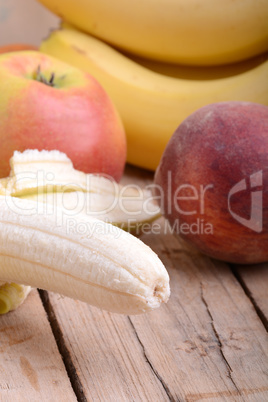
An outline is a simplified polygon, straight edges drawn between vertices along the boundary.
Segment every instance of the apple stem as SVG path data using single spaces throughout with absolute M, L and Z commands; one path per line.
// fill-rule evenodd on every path
M 50 79 L 46 79 L 42 73 L 41 72 L 41 67 L 42 66 L 38 65 L 35 79 L 39 82 L 43 83 L 44 84 L 53 87 L 55 87 L 55 73 L 53 72 L 52 71 Z

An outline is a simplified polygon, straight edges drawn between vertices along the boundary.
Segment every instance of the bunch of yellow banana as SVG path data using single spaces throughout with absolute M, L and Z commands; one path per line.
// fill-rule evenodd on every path
M 268 56 L 259 56 L 268 49 L 268 0 L 224 0 L 220 1 L 208 0 L 141 0 L 134 1 L 116 0 L 111 3 L 106 0 L 38 0 L 65 21 L 60 30 L 55 31 L 41 44 L 41 51 L 57 57 L 90 73 L 102 84 L 114 102 L 122 118 L 127 136 L 128 153 L 127 161 L 135 165 L 153 170 L 157 167 L 164 149 L 173 133 L 180 123 L 193 112 L 206 104 L 223 101 L 247 101 L 268 104 Z
M 127 161 L 135 165 L 153 170 L 157 167 L 165 147 L 173 133 L 180 123 L 193 112 L 204 105 L 215 102 L 235 100 L 268 104 L 268 56 L 262 56 L 234 65 L 203 68 L 195 67 L 190 68 L 134 58 L 123 54 L 100 40 L 64 24 L 62 28 L 51 33 L 49 37 L 41 44 L 40 50 L 90 73 L 100 82 L 113 100 L 122 118 L 126 130 L 128 151 Z
M 124 50 L 144 57 L 162 61 L 198 65 L 213 65 L 231 63 L 249 58 L 268 50 L 268 0 L 262 0 L 137 0 L 133 1 L 119 0 L 110 1 L 105 0 L 38 0 L 43 4 L 66 21 L 78 28 Z

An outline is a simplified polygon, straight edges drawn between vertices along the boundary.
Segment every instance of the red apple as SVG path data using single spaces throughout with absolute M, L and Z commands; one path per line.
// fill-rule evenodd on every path
M 18 51 L 32 50 L 36 50 L 37 52 L 38 48 L 36 46 L 28 44 L 21 43 L 17 43 L 15 44 L 11 44 L 5 45 L 0 47 L 0 54 L 5 53 L 13 52 Z
M 9 160 L 13 154 L 14 150 L 22 151 L 26 149 L 42 149 L 51 150 L 56 149 L 66 153 L 73 163 L 76 169 L 86 172 L 103 173 L 113 176 L 116 180 L 120 179 L 124 168 L 126 157 L 126 142 L 125 133 L 119 116 L 107 94 L 95 79 L 90 75 L 49 56 L 33 51 L 21 51 L 0 55 L 0 62 L 0 177 L 6 177 L 9 172 Z
M 234 263 L 256 263 L 268 261 L 268 107 L 258 104 L 242 102 L 226 102 L 208 105 L 198 110 L 183 121 L 172 137 L 165 150 L 155 176 L 156 192 L 164 214 L 170 223 L 170 228 L 204 253 L 212 257 Z

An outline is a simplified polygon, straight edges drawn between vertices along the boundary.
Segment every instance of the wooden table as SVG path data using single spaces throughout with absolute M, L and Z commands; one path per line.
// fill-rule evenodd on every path
M 231 266 L 192 252 L 180 241 L 170 234 L 142 234 L 141 239 L 156 251 L 170 274 L 172 295 L 168 304 L 153 312 L 139 316 L 124 316 L 108 313 L 80 302 L 42 291 L 33 290 L 24 304 L 16 311 L 0 317 L 0 401 L 49 401 L 53 402 L 90 401 L 190 401 L 268 401 L 268 345 L 267 341 L 268 315 L 268 264 L 252 266 Z M 153 179 L 150 173 L 128 167 L 122 182 L 134 182 L 144 185 Z M 161 218 L 159 222 L 163 226 L 165 221 Z

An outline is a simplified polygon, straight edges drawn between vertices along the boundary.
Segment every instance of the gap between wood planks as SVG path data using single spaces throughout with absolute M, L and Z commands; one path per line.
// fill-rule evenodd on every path
M 58 347 L 59 352 L 62 357 L 68 375 L 75 394 L 77 398 L 78 402 L 87 402 L 84 392 L 83 387 L 78 376 L 70 355 L 68 348 L 66 346 L 63 335 L 57 320 L 53 307 L 50 302 L 48 295 L 48 292 L 40 289 L 38 289 L 39 294 L 44 308 L 47 314 L 48 320 L 49 322 Z M 137 339 L 141 346 L 146 361 L 149 365 L 152 371 L 159 381 L 163 387 L 167 395 L 168 399 L 172 402 L 180 402 L 172 396 L 170 391 L 168 387 L 164 381 L 154 368 L 147 356 L 145 348 L 140 339 L 133 323 L 132 322 L 130 317 L 128 315 L 128 319 Z
M 83 388 L 73 363 L 68 349 L 66 346 L 64 338 L 56 317 L 53 307 L 50 302 L 47 291 L 38 290 L 45 310 L 47 314 L 50 325 L 69 377 L 74 391 L 79 402 L 86 402 L 87 400 L 85 396 Z M 147 354 L 146 349 L 143 344 L 130 317 L 128 317 L 129 322 L 140 344 L 145 360 L 150 367 L 153 373 L 157 378 L 165 391 L 169 400 L 173 402 L 181 402 L 178 398 L 174 398 L 168 386 L 164 380 L 154 367 Z M 247 296 L 250 300 L 258 316 L 267 330 L 267 320 L 264 313 L 252 294 L 241 276 L 240 277 L 239 270 L 234 265 L 231 268 L 234 275 Z M 214 325 L 212 316 L 207 303 L 204 297 L 202 282 L 200 285 L 201 299 L 204 304 L 211 319 L 211 324 L 216 337 L 218 341 L 222 357 L 227 367 L 229 378 L 233 383 L 237 391 L 236 396 L 241 396 L 240 391 L 233 380 L 232 375 L 232 369 L 223 352 L 221 342 Z M 208 399 L 211 396 L 207 395 Z
M 38 289 L 39 294 L 44 308 L 47 314 L 48 320 L 49 322 L 58 347 L 59 352 L 61 356 L 75 394 L 77 398 L 78 402 L 88 402 L 84 394 L 83 387 L 76 372 L 76 370 L 74 366 L 67 347 L 66 346 L 62 332 L 58 324 L 54 310 L 50 302 L 47 291 L 42 290 Z
M 211 320 L 211 325 L 216 338 L 217 339 L 221 355 L 225 363 L 227 368 L 228 376 L 229 377 L 238 393 L 238 395 L 240 395 L 240 391 L 232 377 L 232 369 L 227 359 L 224 354 L 223 350 L 223 346 L 218 333 L 216 329 L 214 324 L 214 320 L 210 310 L 207 302 L 205 299 L 203 289 L 203 284 L 202 282 L 200 283 L 201 299 L 206 308 L 208 314 Z
M 167 396 L 171 402 L 175 402 L 177 401 L 172 395 L 170 390 L 168 386 L 160 375 L 154 367 L 147 355 L 146 350 L 140 338 L 132 321 L 130 317 L 128 315 L 128 319 L 136 337 L 141 346 L 145 360 L 149 365 L 152 371 L 157 378 L 160 382 L 164 389 L 167 395 Z
M 247 285 L 246 280 L 245 282 L 242 275 L 241 275 L 239 267 L 235 265 L 231 265 L 231 270 L 237 280 L 243 289 L 246 295 L 250 300 L 253 305 L 256 312 L 267 332 L 268 332 L 268 319 L 265 314 L 261 306 L 259 306 L 257 299 L 256 301 L 253 294 Z

